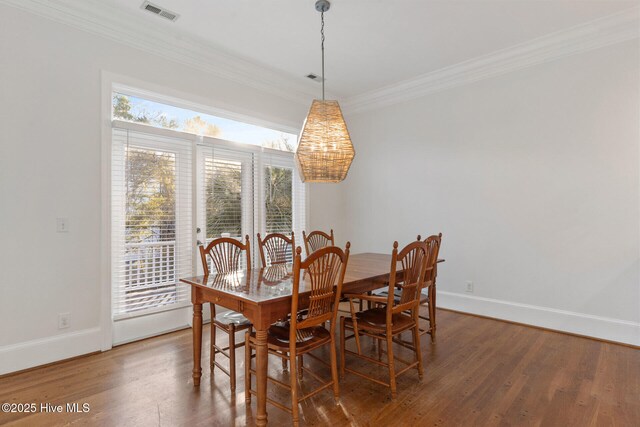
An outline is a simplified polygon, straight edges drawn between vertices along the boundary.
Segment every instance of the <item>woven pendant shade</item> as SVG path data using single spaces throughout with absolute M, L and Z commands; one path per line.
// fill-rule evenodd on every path
M 338 102 L 334 100 L 314 100 L 304 124 L 295 157 L 298 164 L 298 168 L 302 182 L 315 182 L 336 183 L 345 179 L 355 154 L 353 146 Z

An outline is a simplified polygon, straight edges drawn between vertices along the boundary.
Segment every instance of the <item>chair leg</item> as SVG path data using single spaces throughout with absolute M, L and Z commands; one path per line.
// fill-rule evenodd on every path
M 215 306 L 212 302 L 210 305 L 211 318 L 210 325 L 210 335 L 211 337 L 210 342 L 211 346 L 210 351 L 210 369 L 213 373 L 215 366 L 215 356 L 216 352 L 215 348 L 216 340 L 216 326 L 214 321 L 215 317 Z
M 298 400 L 297 377 L 296 373 L 298 368 L 296 365 L 296 357 L 295 352 L 289 352 L 290 376 L 291 395 L 292 409 L 292 421 L 294 426 L 297 427 L 299 426 L 299 417 Z
M 397 395 L 396 383 L 394 363 L 394 358 L 393 354 L 392 341 L 393 337 L 391 331 L 387 331 L 387 338 L 386 336 L 387 343 L 388 365 L 391 393 L 392 399 L 396 399 Z
M 331 369 L 333 386 L 334 398 L 337 404 L 339 401 L 339 386 L 338 382 L 337 361 L 337 356 L 336 352 L 335 339 L 334 335 L 331 335 L 330 351 L 331 363 Z
M 298 371 L 298 376 L 301 380 L 303 377 L 303 356 L 301 355 L 299 356 L 298 357 L 298 367 L 297 365 Z
M 431 342 L 435 344 L 436 330 L 436 325 L 435 300 L 436 298 L 435 285 L 431 285 L 429 291 L 430 295 L 428 304 L 429 312 L 429 326 L 431 338 Z
M 252 349 L 250 343 L 250 333 L 248 330 L 245 334 L 245 399 L 246 403 L 251 403 L 251 395 L 250 391 L 251 385 L 251 371 L 250 373 L 251 365 L 251 355 Z
M 288 366 L 287 359 L 283 357 L 282 360 L 282 369 L 286 371 L 288 368 Z
M 416 357 L 418 365 L 417 366 L 419 377 L 421 380 L 423 377 L 423 369 L 421 352 L 420 341 L 420 337 L 419 326 L 417 322 L 413 330 L 413 342 L 415 349 Z
M 352 321 L 355 338 L 356 346 L 358 354 L 362 354 L 361 349 L 359 333 L 359 330 L 357 325 L 357 321 L 354 317 Z
M 230 377 L 231 391 L 235 393 L 236 385 L 236 375 L 235 352 L 235 332 L 236 332 L 234 324 L 230 324 L 229 327 L 229 367 Z
M 343 380 L 345 376 L 345 320 L 344 316 L 341 316 L 340 321 L 340 376 Z

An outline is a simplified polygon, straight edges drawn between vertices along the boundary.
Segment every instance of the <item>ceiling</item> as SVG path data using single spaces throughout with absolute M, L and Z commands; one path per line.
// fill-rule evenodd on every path
M 637 6 L 640 1 L 488 0 L 457 1 L 397 0 L 333 0 L 331 10 L 325 14 L 326 79 L 327 89 L 340 99 L 362 94 L 558 31 Z M 150 25 L 178 35 L 186 35 L 206 41 L 217 49 L 282 72 L 294 79 L 301 79 L 310 72 L 320 74 L 320 15 L 314 8 L 314 0 L 218 0 L 212 1 L 190 0 L 151 0 L 156 4 L 179 14 L 179 19 L 173 23 L 141 9 L 142 0 L 108 0 L 117 8 L 145 19 Z M 320 90 L 319 84 L 309 80 L 308 85 L 315 85 Z

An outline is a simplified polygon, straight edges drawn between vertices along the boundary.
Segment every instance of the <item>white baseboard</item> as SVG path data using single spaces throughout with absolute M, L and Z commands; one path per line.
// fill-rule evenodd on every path
M 579 313 L 536 306 L 437 290 L 437 307 L 515 322 L 581 335 L 633 345 L 640 346 L 640 323 Z
M 0 375 L 11 373 L 103 350 L 104 337 L 102 328 L 96 327 L 0 347 Z M 191 305 L 180 309 L 165 312 L 155 316 L 149 316 L 133 319 L 133 323 L 130 322 L 128 330 L 121 328 L 123 321 L 117 322 L 113 328 L 113 343 L 117 345 L 169 332 L 191 326 Z M 203 317 L 204 323 L 208 323 L 210 318 L 208 307 L 203 307 Z
M 191 326 L 193 308 L 190 304 L 185 306 L 174 309 L 141 316 L 116 320 L 113 325 L 112 329 L 114 346 L 120 345 L 178 330 Z M 208 311 L 203 307 L 204 317 L 209 318 Z
M 78 331 L 6 346 L 0 347 L 0 375 L 22 370 L 70 358 L 93 352 L 100 351 L 102 342 L 102 333 L 100 328 L 91 328 Z

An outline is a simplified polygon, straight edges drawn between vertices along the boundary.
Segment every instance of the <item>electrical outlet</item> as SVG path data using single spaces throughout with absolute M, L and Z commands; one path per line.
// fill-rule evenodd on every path
M 467 281 L 466 284 L 466 292 L 471 293 L 475 292 L 474 291 L 473 282 L 471 281 Z
M 62 329 L 69 328 L 70 324 L 70 313 L 59 313 L 58 318 L 58 329 Z
M 69 222 L 68 218 L 57 218 L 57 232 L 60 233 L 65 233 L 69 231 Z

